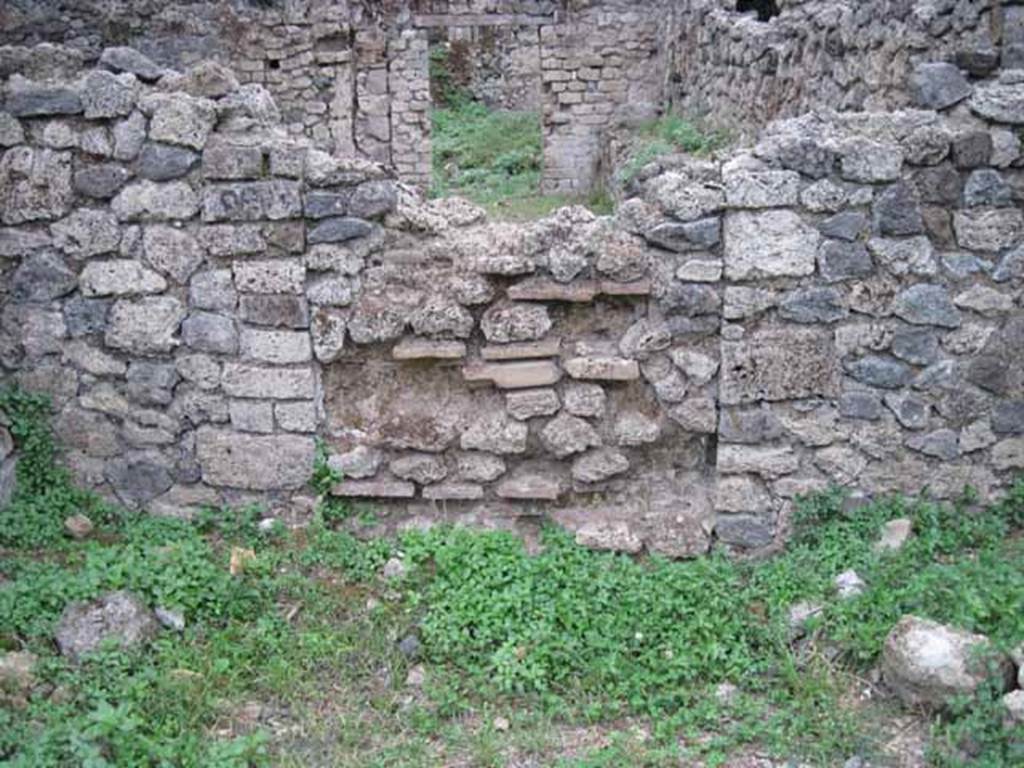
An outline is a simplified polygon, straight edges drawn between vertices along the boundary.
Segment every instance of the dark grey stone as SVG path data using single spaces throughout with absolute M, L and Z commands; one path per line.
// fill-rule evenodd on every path
M 929 417 L 929 404 L 915 395 L 904 395 L 892 393 L 884 397 L 885 404 L 893 413 L 901 425 L 907 429 L 916 430 L 924 429 L 928 425 Z
M 1015 202 L 1016 196 L 1013 187 L 1005 180 L 1000 172 L 992 169 L 977 169 L 970 173 L 964 187 L 963 197 L 964 205 L 968 207 L 984 206 L 1003 207 L 1012 206 Z
M 982 351 L 971 359 L 967 367 L 967 379 L 978 386 L 989 391 L 1004 395 L 1024 390 L 1024 359 L 1021 355 L 1021 351 L 1024 347 L 1024 317 L 1013 317 L 1005 323 L 1003 327 L 992 334 Z
M 905 443 L 907 447 L 920 453 L 946 461 L 951 461 L 960 455 L 958 433 L 951 429 L 940 429 L 927 434 L 913 436 L 907 439 Z
M 924 202 L 952 207 L 958 206 L 961 199 L 963 184 L 960 174 L 947 164 L 925 168 L 915 171 L 912 177 L 912 182 L 920 199 Z
M 375 180 L 362 183 L 355 190 L 351 198 L 348 211 L 351 216 L 366 219 L 374 219 L 382 217 L 396 209 L 398 200 L 397 189 L 393 181 L 387 180 Z
M 168 363 L 146 362 L 138 361 L 130 364 L 127 374 L 128 384 L 126 390 L 129 397 L 134 401 L 144 405 L 167 405 L 172 401 L 174 388 L 181 379 L 174 364 Z
M 341 193 L 318 191 L 311 191 L 306 194 L 304 202 L 304 213 L 307 218 L 316 219 L 345 216 L 348 211 L 348 207 L 351 195 L 346 193 Z
M 213 313 L 199 311 L 191 314 L 181 325 L 182 339 L 185 345 L 194 350 L 199 351 L 222 354 L 235 354 L 238 349 L 238 334 L 233 320 L 229 317 Z
M 112 301 L 105 299 L 84 298 L 77 296 L 65 302 L 63 311 L 65 323 L 69 336 L 74 337 L 79 337 L 95 333 L 100 333 L 105 330 L 107 317 Z
M 665 290 L 664 295 L 659 298 L 659 303 L 665 311 L 681 314 L 687 317 L 696 317 L 706 315 L 716 315 L 720 312 L 721 304 L 721 297 L 715 289 L 706 285 L 679 282 L 674 280 Z
M 1024 69 L 1024 46 L 1020 43 L 1006 43 L 1002 46 L 1001 63 L 1003 68 L 1008 69 Z
M 705 315 L 697 317 L 689 317 L 682 315 L 674 315 L 665 320 L 674 338 L 690 337 L 692 338 L 716 335 L 720 329 L 719 315 Z
M 870 391 L 852 390 L 843 393 L 839 400 L 839 407 L 840 415 L 844 418 L 872 421 L 878 420 L 882 418 L 884 411 L 881 400 L 877 394 Z
M 933 331 L 921 329 L 908 329 L 897 331 L 894 335 L 891 348 L 893 354 L 900 359 L 915 365 L 930 365 L 938 359 L 939 349 L 938 337 Z
M 835 152 L 809 139 L 803 139 L 788 143 L 779 150 L 778 158 L 783 167 L 800 173 L 814 179 L 819 179 L 829 175 L 835 167 L 837 156 Z
M 121 189 L 131 176 L 130 172 L 122 166 L 111 163 L 105 163 L 84 167 L 75 172 L 73 178 L 73 188 L 78 194 L 97 199 L 107 199 L 112 197 Z
M 308 328 L 310 324 L 310 315 L 307 301 L 304 297 L 285 295 L 246 294 L 241 296 L 239 308 L 241 320 L 257 325 L 293 328 Z
M 182 177 L 196 167 L 199 161 L 199 154 L 189 149 L 169 145 L 149 142 L 144 146 L 139 159 L 137 170 L 140 177 L 154 181 L 165 181 Z
M 14 273 L 11 282 L 11 297 L 17 302 L 44 302 L 53 300 L 72 292 L 77 284 L 77 275 L 67 265 L 63 257 L 58 252 L 49 251 L 35 254 L 24 259 Z
M 168 490 L 173 484 L 173 479 L 169 471 L 165 467 L 146 460 L 116 459 L 108 462 L 104 475 L 120 500 L 127 505 L 136 508 L 144 505 Z
M 858 211 L 844 211 L 825 219 L 819 226 L 819 230 L 823 236 L 849 242 L 857 241 L 867 233 L 869 223 L 866 215 Z
M 785 295 L 780 304 L 779 311 L 780 316 L 787 320 L 800 323 L 832 323 L 844 318 L 849 314 L 848 310 L 843 304 L 843 295 L 834 288 L 806 288 L 793 291 Z
M 998 51 L 992 48 L 976 48 L 957 51 L 955 55 L 956 66 L 966 71 L 974 77 L 985 77 L 994 71 L 999 65 L 1000 58 Z
M 129 47 L 111 47 L 104 49 L 99 61 L 100 65 L 115 72 L 130 72 L 141 80 L 150 81 L 158 80 L 166 71 L 137 50 Z
M 993 432 L 1003 434 L 1019 434 L 1024 433 L 1024 400 L 999 401 L 993 408 L 991 420 Z
M 907 385 L 913 377 L 913 371 L 908 365 L 893 358 L 876 355 L 870 355 L 845 364 L 845 369 L 854 379 L 868 385 L 887 389 L 896 389 Z
M 1024 278 L 1024 246 L 1019 246 L 1013 250 L 1006 253 L 1001 259 L 992 274 L 992 278 L 997 282 L 1005 282 L 1011 280 L 1020 279 Z
M 46 85 L 27 82 L 23 87 L 8 92 L 6 103 L 6 111 L 15 117 L 27 117 L 80 114 L 85 109 L 77 89 L 62 85 Z
M 913 389 L 924 391 L 938 391 L 947 390 L 953 387 L 961 385 L 955 361 L 951 360 L 942 360 L 929 366 L 916 377 L 913 383 Z
M 926 109 L 941 110 L 950 107 L 968 97 L 972 93 L 972 88 L 958 68 L 951 64 L 939 62 L 917 64 L 909 79 L 909 88 L 911 96 L 916 106 Z
M 644 236 L 649 243 L 673 252 L 683 252 L 712 249 L 718 245 L 721 239 L 721 221 L 717 216 L 686 223 L 672 222 L 664 222 L 652 228 Z
M 751 549 L 763 547 L 772 543 L 774 539 L 774 534 L 771 526 L 759 518 L 748 515 L 719 515 L 715 525 L 715 532 L 718 540 L 728 545 Z
M 896 315 L 910 323 L 918 325 L 933 325 L 949 328 L 958 328 L 961 323 L 960 313 L 954 305 L 946 289 L 940 285 L 919 284 L 906 289 L 896 296 L 893 303 L 893 310 Z
M 720 440 L 726 443 L 757 444 L 777 439 L 785 434 L 785 429 L 777 417 L 767 408 L 744 409 L 734 408 L 724 408 L 720 410 L 718 435 Z
M 821 246 L 818 253 L 819 269 L 822 276 L 826 281 L 831 283 L 869 275 L 874 271 L 874 264 L 871 255 L 863 244 L 859 242 L 846 242 L 835 240 L 827 240 Z
M 875 229 L 881 234 L 898 236 L 920 234 L 924 229 L 923 219 L 917 200 L 907 184 L 900 182 L 887 187 L 881 194 L 876 196 L 872 206 L 872 211 Z
M 307 240 L 308 244 L 343 242 L 369 235 L 372 231 L 372 226 L 369 222 L 357 218 L 343 217 L 325 219 L 318 224 L 308 233 Z
M 957 168 L 968 169 L 981 167 L 989 164 L 993 148 L 993 144 L 990 134 L 986 131 L 974 131 L 960 135 L 954 139 L 952 147 L 954 163 Z

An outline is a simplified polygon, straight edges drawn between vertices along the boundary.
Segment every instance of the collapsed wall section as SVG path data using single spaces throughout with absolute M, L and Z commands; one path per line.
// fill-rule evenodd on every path
M 1019 126 L 1024 124 L 1024 82 L 1014 75 L 974 85 L 944 66 L 923 71 L 956 95 L 943 111 L 813 116 L 774 125 L 756 148 L 717 162 L 688 160 L 655 169 L 612 218 L 569 207 L 533 225 L 487 222 L 478 208 L 456 199 L 424 203 L 378 164 L 328 155 L 282 130 L 276 107 L 263 87 L 233 84 L 229 72 L 209 63 L 155 80 L 139 59 L 103 57 L 105 68 L 40 83 L 13 76 L 4 83 L 0 122 L 0 362 L 3 380 L 52 394 L 68 464 L 81 482 L 128 505 L 184 516 L 207 504 L 260 503 L 293 520 L 306 519 L 315 500 L 309 488 L 318 436 L 347 477 L 333 492 L 373 503 L 384 528 L 451 520 L 527 531 L 544 519 L 558 520 L 589 546 L 690 556 L 720 544 L 754 550 L 779 540 L 796 496 L 835 484 L 874 494 L 900 490 L 954 499 L 968 484 L 988 499 L 1024 468 L 1024 263 Z

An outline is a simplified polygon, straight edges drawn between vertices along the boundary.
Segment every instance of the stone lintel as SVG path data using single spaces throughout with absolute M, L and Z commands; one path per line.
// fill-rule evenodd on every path
M 469 365 L 463 368 L 463 376 L 466 381 L 489 381 L 501 389 L 516 389 L 548 386 L 557 383 L 561 378 L 562 374 L 557 364 L 549 360 L 502 363 L 489 363 Z
M 392 349 L 392 358 L 398 360 L 439 359 L 460 359 L 466 357 L 466 346 L 464 342 L 456 341 L 435 341 L 419 339 L 403 339 Z
M 334 496 L 352 498 L 412 498 L 415 494 L 415 486 L 412 482 L 379 480 L 345 481 L 333 487 L 330 493 Z
M 650 295 L 652 291 L 651 281 L 647 278 L 630 282 L 619 282 L 607 280 L 601 281 L 599 287 L 599 293 L 604 295 L 617 296 L 643 296 Z
M 513 343 L 498 345 L 489 345 L 482 348 L 481 354 L 484 360 L 493 361 L 543 358 L 556 356 L 560 353 L 561 338 L 554 338 L 531 342 Z
M 559 301 L 577 303 L 589 303 L 595 298 L 599 291 L 599 285 L 593 281 L 584 281 L 567 284 L 544 278 L 532 278 L 517 283 L 510 286 L 507 292 L 510 299 L 517 300 L 546 301 Z
M 636 361 L 620 358 L 575 357 L 564 361 L 563 366 L 571 378 L 582 380 L 629 381 L 638 379 L 640 374 L 639 366 Z
M 510 500 L 535 500 L 554 501 L 558 499 L 563 489 L 562 483 L 556 478 L 538 473 L 525 473 L 506 479 L 497 486 L 496 493 L 498 497 Z
M 539 15 L 523 13 L 450 13 L 448 14 L 418 14 L 413 16 L 413 26 L 417 28 L 483 27 L 490 26 L 518 26 L 522 27 L 537 26 L 548 26 L 558 22 L 558 14 Z
M 446 483 L 437 485 L 428 486 L 423 489 L 423 498 L 431 500 L 478 500 L 483 498 L 484 493 L 483 486 L 477 484 Z

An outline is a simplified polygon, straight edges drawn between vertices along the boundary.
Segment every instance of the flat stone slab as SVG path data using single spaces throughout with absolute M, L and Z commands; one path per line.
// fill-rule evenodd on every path
M 639 379 L 640 373 L 639 365 L 636 361 L 619 358 L 576 357 L 565 360 L 563 366 L 570 377 L 580 380 L 631 381 Z
M 418 339 L 404 339 L 395 346 L 392 351 L 392 358 L 398 360 L 439 359 L 460 359 L 466 357 L 466 346 L 464 342 L 448 341 L 433 341 Z
M 489 381 L 501 389 L 518 389 L 549 386 L 558 382 L 563 375 L 556 363 L 547 360 L 537 361 L 499 363 L 485 363 L 463 367 L 463 376 L 466 381 Z
M 331 491 L 332 495 L 339 497 L 364 498 L 411 498 L 415 496 L 415 486 L 412 482 L 379 480 L 368 480 L 364 481 L 346 481 L 334 486 Z
M 501 345 L 489 345 L 482 348 L 481 355 L 484 360 L 493 361 L 527 359 L 553 357 L 559 355 L 562 339 L 554 338 L 531 342 L 512 343 Z
M 514 500 L 537 500 L 552 501 L 557 500 L 563 489 L 563 483 L 557 478 L 540 473 L 527 472 L 518 474 L 501 482 L 496 489 L 496 493 L 500 498 Z
M 533 278 L 514 284 L 508 288 L 508 297 L 515 300 L 548 301 L 560 301 L 574 303 L 589 303 L 595 298 L 599 291 L 599 285 L 593 281 L 584 281 L 573 283 L 561 283 L 545 278 Z
M 648 278 L 629 282 L 623 282 L 607 280 L 602 280 L 599 284 L 599 294 L 611 296 L 646 296 L 651 294 L 652 290 L 652 284 Z
M 480 500 L 484 494 L 483 486 L 476 484 L 450 483 L 431 486 L 423 488 L 423 498 L 430 500 Z

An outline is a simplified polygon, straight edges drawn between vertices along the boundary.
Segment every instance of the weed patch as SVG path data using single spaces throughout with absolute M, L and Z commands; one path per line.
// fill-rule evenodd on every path
M 637 131 L 624 158 L 615 174 L 615 180 L 619 185 L 633 180 L 644 167 L 660 158 L 670 154 L 685 153 L 701 156 L 706 155 L 726 145 L 730 139 L 724 131 L 707 129 L 697 123 L 676 115 L 667 115 L 642 125 Z
M 9 766 L 90 765 L 248 766 L 253 765 L 504 765 L 513 753 L 561 766 L 673 765 L 699 758 L 707 765 L 729 765 L 737 751 L 749 748 L 815 765 L 837 765 L 855 753 L 872 757 L 886 713 L 870 700 L 856 698 L 890 628 L 906 612 L 986 633 L 1003 649 L 1024 639 L 1024 482 L 987 510 L 894 497 L 845 514 L 839 492 L 803 499 L 788 550 L 766 563 L 738 562 L 719 555 L 683 562 L 586 551 L 559 529 L 545 532 L 542 551 L 530 555 L 513 535 L 442 528 L 364 543 L 334 528 L 330 513 L 300 531 L 264 531 L 255 509 L 211 510 L 193 522 L 107 511 L 100 537 L 86 541 L 64 541 L 59 531 L 65 496 L 47 500 L 39 478 L 67 478 L 53 466 L 43 401 L 4 393 L 22 456 L 32 454 L 32 474 L 4 516 L 28 510 L 49 526 L 46 536 L 13 536 L 0 556 L 0 639 L 4 647 L 37 653 L 36 686 L 24 709 L 0 709 L 0 762 Z M 165 631 L 149 647 L 131 652 L 100 651 L 75 666 L 53 652 L 52 629 L 67 603 L 126 588 L 150 605 L 175 609 L 187 618 L 183 633 Z M 932 760 L 941 767 L 1019 765 L 1024 733 L 1004 724 L 997 690 L 984 689 L 932 722 Z M 882 523 L 900 515 L 913 519 L 914 536 L 899 552 L 880 554 L 872 546 Z M 824 605 L 798 644 L 792 642 L 788 609 L 800 600 Z M 852 566 L 868 585 L 856 598 L 841 600 L 834 595 L 833 577 Z M 251 547 L 257 555 L 241 574 L 231 575 L 228 564 L 234 546 Z M 406 563 L 406 575 L 388 581 L 379 576 L 384 562 L 397 555 Z M 339 480 L 322 455 L 314 483 L 321 492 Z M 422 687 L 406 685 L 409 668 L 423 663 L 427 678 Z M 555 745 L 576 733 L 589 734 L 569 755 Z M 508 713 L 511 730 L 491 728 L 495 715 Z M 401 650 L 410 636 L 419 650 Z

